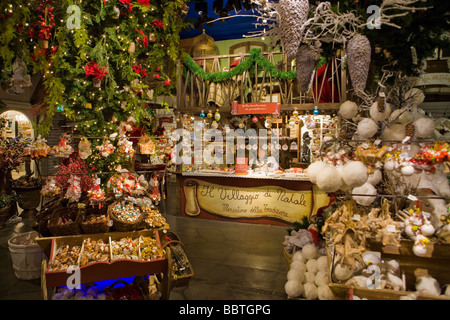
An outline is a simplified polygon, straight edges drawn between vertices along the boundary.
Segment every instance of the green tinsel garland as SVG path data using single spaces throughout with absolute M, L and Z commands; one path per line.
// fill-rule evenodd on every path
M 198 66 L 188 54 L 183 54 L 183 60 L 184 64 L 190 71 L 204 80 L 216 83 L 224 82 L 229 80 L 236 76 L 241 75 L 246 71 L 253 68 L 256 63 L 260 66 L 273 77 L 282 80 L 296 80 L 296 71 L 292 70 L 287 72 L 281 72 L 277 70 L 276 66 L 261 55 L 261 49 L 253 49 L 249 51 L 250 56 L 245 60 L 240 63 L 230 71 L 211 73 L 206 72 L 199 66 Z

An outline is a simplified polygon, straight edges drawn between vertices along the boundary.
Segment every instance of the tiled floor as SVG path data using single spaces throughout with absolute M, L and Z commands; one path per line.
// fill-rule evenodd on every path
M 285 300 L 284 286 L 286 277 L 286 265 L 281 244 L 286 233 L 286 228 L 277 226 L 232 222 L 216 221 L 179 216 L 177 191 L 174 183 L 170 183 L 168 197 L 165 208 L 167 220 L 172 231 L 176 233 L 184 244 L 190 261 L 194 270 L 194 275 L 188 286 L 171 289 L 170 300 Z M 0 231 L 0 300 L 12 299 L 41 300 L 40 280 L 20 280 L 15 277 L 7 241 L 14 235 L 30 230 L 30 220 L 24 220 L 17 223 L 8 225 Z

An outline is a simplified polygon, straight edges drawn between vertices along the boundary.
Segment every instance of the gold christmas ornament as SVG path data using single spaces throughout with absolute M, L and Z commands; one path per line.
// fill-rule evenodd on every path
M 130 53 L 134 53 L 136 49 L 135 43 L 134 42 L 130 42 L 128 49 L 129 54 Z
M 213 116 L 212 112 L 210 110 L 207 115 L 208 118 L 212 118 Z

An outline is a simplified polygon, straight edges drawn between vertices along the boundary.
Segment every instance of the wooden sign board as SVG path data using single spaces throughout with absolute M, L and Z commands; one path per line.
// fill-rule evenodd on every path
M 271 114 L 275 116 L 279 116 L 280 112 L 281 104 L 279 103 L 266 103 L 262 102 L 250 103 L 238 104 L 237 101 L 233 101 L 232 106 L 231 115 L 256 114 Z
M 185 204 L 185 214 L 192 216 L 200 215 L 200 209 L 223 217 L 232 218 L 275 218 L 286 222 L 293 223 L 299 221 L 304 217 L 309 217 L 317 208 L 328 205 L 330 200 L 327 194 L 319 191 L 305 190 L 292 190 L 277 186 L 271 185 L 256 187 L 229 186 L 216 184 L 196 179 L 187 179 L 184 184 Z

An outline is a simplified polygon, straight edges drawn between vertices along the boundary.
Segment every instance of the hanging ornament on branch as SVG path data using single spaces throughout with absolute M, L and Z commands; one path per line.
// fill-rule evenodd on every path
M 370 42 L 366 36 L 359 34 L 355 34 L 349 41 L 347 47 L 347 58 L 348 68 L 351 80 L 356 93 L 365 91 L 370 66 L 371 58 L 371 46 Z
M 300 92 L 305 93 L 309 91 L 313 78 L 315 68 L 320 58 L 319 52 L 315 50 L 310 46 L 303 43 L 298 50 L 296 56 L 296 69 L 297 79 L 299 87 Z
M 280 0 L 277 8 L 280 32 L 281 43 L 288 58 L 293 59 L 295 58 L 301 42 L 302 38 L 300 30 L 300 26 L 307 20 L 309 9 L 309 0 Z

